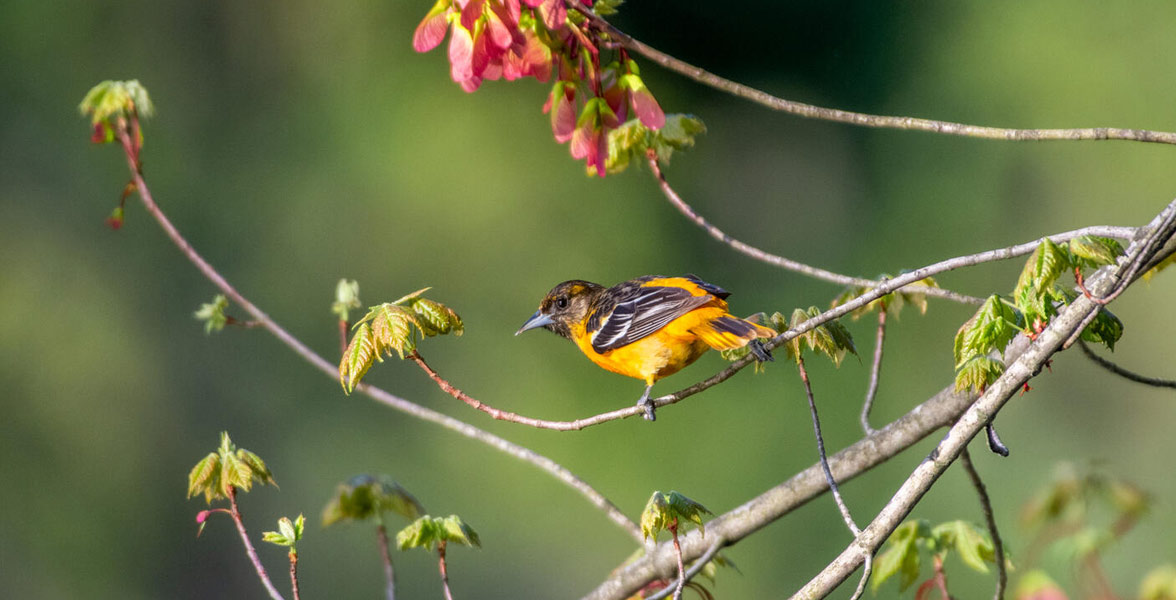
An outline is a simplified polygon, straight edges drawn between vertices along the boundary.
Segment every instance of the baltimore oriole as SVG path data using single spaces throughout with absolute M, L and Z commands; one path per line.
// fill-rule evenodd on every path
M 606 370 L 644 380 L 647 385 L 637 404 L 645 408 L 645 418 L 652 421 L 655 417 L 649 391 L 655 382 L 691 364 L 709 348 L 720 350 L 739 348 L 748 345 L 760 362 L 773 359 L 757 339 L 774 337 L 776 331 L 729 314 L 726 299 L 731 293 L 694 276 L 666 277 L 652 275 L 629 280 L 609 288 L 582 280 L 565 281 L 554 287 L 542 301 L 538 309 L 515 334 L 541 327 L 573 341 L 588 358 Z

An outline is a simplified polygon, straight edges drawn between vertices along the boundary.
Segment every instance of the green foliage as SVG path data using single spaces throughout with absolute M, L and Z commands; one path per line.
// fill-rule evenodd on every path
M 290 548 L 290 556 L 297 556 L 296 544 L 302 537 L 304 529 L 305 519 L 301 513 L 295 521 L 291 522 L 289 518 L 283 517 L 278 520 L 279 531 L 271 531 L 263 532 L 263 541 L 277 545 Z
M 359 283 L 355 280 L 349 280 L 342 277 L 337 284 L 335 296 L 335 300 L 331 306 L 331 312 L 339 317 L 339 319 L 345 322 L 350 322 L 350 310 L 360 308 L 362 305 L 359 298 Z
M 1146 575 L 1141 583 L 1138 597 L 1142 600 L 1176 600 L 1176 565 L 1166 564 L 1155 568 Z
M 203 303 L 194 314 L 195 318 L 204 322 L 206 334 L 221 331 L 225 326 L 227 322 L 227 317 L 224 311 L 229 305 L 228 299 L 222 294 L 217 294 L 211 303 Z
M 1063 247 L 1045 238 L 1025 263 L 1010 301 L 993 294 L 957 332 L 954 345 L 957 390 L 971 389 L 980 393 L 1003 372 L 1003 363 L 993 362 L 1019 331 L 1034 338 L 1058 311 L 1077 297 L 1073 291 L 1059 287 L 1058 282 L 1062 275 L 1070 271 L 1113 264 L 1122 251 L 1121 245 L 1113 239 L 1082 235 Z M 1084 340 L 1106 344 L 1111 350 L 1123 334 L 1123 324 L 1114 314 L 1101 307 L 1095 318 L 1081 333 Z
M 145 88 L 137 80 L 121 81 L 106 80 L 91 88 L 78 107 L 80 114 L 91 117 L 91 122 L 95 129 L 94 141 L 108 143 L 114 140 L 115 134 L 114 125 L 117 120 L 135 117 L 149 118 L 154 114 L 154 107 Z
M 366 315 L 355 324 L 352 338 L 344 352 L 339 367 L 340 381 L 345 391 L 350 393 L 376 360 L 382 362 L 384 355 L 390 356 L 394 350 L 401 359 L 415 350 L 419 338 L 451 333 L 459 337 L 464 331 L 463 322 L 456 312 L 443 304 L 421 297 L 429 288 L 424 288 L 392 302 L 371 307 Z
M 880 297 L 850 312 L 849 316 L 855 321 L 864 315 L 880 310 L 887 312 L 888 316 L 898 317 L 905 305 L 909 304 L 915 306 L 921 314 L 925 314 L 927 309 L 926 293 L 918 290 L 921 288 L 938 288 L 938 282 L 933 278 L 928 277 L 913 283 L 900 289 Z M 846 289 L 832 301 L 831 307 L 836 307 L 847 303 L 874 289 L 869 286 L 851 286 Z M 882 281 L 889 279 L 890 275 L 882 275 L 877 280 Z
M 837 320 L 830 320 L 813 328 L 789 341 L 786 346 L 788 356 L 799 363 L 805 346 L 814 352 L 827 357 L 838 367 L 848 353 L 858 356 L 850 332 Z M 806 310 L 798 308 L 794 310 L 790 321 L 786 321 L 781 313 L 774 313 L 769 321 L 778 332 L 783 332 L 797 327 L 801 324 L 820 315 L 822 311 L 814 306 Z
M 1150 281 L 1154 276 L 1168 267 L 1176 263 L 1176 253 L 1173 253 L 1158 263 L 1142 275 L 1142 278 L 1146 281 Z
M 674 152 L 691 147 L 695 144 L 695 137 L 705 132 L 706 128 L 702 121 L 694 115 L 672 114 L 666 116 L 664 127 L 656 130 L 648 128 L 637 119 L 631 120 L 608 133 L 608 156 L 605 162 L 606 170 L 610 173 L 618 173 L 627 169 L 631 162 L 644 160 L 647 150 L 653 149 L 660 163 L 668 163 Z M 629 81 L 629 85 L 635 85 L 630 79 L 621 81 Z
M 705 536 L 705 529 L 702 519 L 702 514 L 713 514 L 702 505 L 675 491 L 671 491 L 667 494 L 656 490 L 652 495 L 642 513 L 640 521 L 642 533 L 644 538 L 652 537 L 656 539 L 658 533 L 666 530 L 679 531 L 682 524 L 693 523 L 699 528 L 701 533 Z
M 352 477 L 347 483 L 341 483 L 337 486 L 336 494 L 323 509 L 322 518 L 324 527 L 343 520 L 361 521 L 374 518 L 381 521 L 384 512 L 392 512 L 400 515 L 409 520 L 415 520 L 425 512 L 420 502 L 396 482 L 386 476 L 375 476 L 363 474 Z
M 411 524 L 397 533 L 396 537 L 398 549 L 403 550 L 420 547 L 430 551 L 436 546 L 443 545 L 452 542 L 470 546 L 480 546 L 480 541 L 476 532 L 456 515 L 451 515 L 447 517 L 433 517 L 426 515 L 419 518 Z
M 600 16 L 609 16 L 617 13 L 619 7 L 623 4 L 624 0 L 597 0 L 591 5 L 591 10 L 596 14 Z
M 928 521 L 920 519 L 906 522 L 899 526 L 887 540 L 886 548 L 876 559 L 871 585 L 875 591 L 889 578 L 899 574 L 899 590 L 905 590 L 919 578 L 920 568 L 920 547 L 941 559 L 954 552 L 966 566 L 980 572 L 988 572 L 988 564 L 995 564 L 995 556 L 992 542 L 987 532 L 973 524 L 960 520 L 944 522 L 932 527 Z
M 208 503 L 218 499 L 227 499 L 232 488 L 250 491 L 254 480 L 264 484 L 277 485 L 263 460 L 255 454 L 245 449 L 236 447 L 231 441 L 227 432 L 221 432 L 221 446 L 194 466 L 189 475 L 188 498 L 202 493 Z

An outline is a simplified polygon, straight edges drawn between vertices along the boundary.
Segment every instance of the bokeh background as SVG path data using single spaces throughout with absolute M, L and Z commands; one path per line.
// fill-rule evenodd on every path
M 585 594 L 634 549 L 630 539 L 572 491 L 525 463 L 342 390 L 262 331 L 230 330 L 208 337 L 191 313 L 215 293 L 133 201 L 118 233 L 102 226 L 127 178 L 118 149 L 94 146 L 75 106 L 90 86 L 104 79 L 141 79 L 159 108 L 146 130 L 145 169 L 156 198 L 196 248 L 248 297 L 331 361 L 339 350 L 329 305 L 339 277 L 358 278 L 365 303 L 374 304 L 425 286 L 465 317 L 465 337 L 428 340 L 422 351 L 453 382 L 489 404 L 543 418 L 575 418 L 630 404 L 642 384 L 596 369 L 569 344 L 545 333 L 511 336 L 553 284 L 572 277 L 611 283 L 642 274 L 692 272 L 733 291 L 732 306 L 741 313 L 826 304 L 840 289 L 743 258 L 708 238 L 666 204 L 643 169 L 594 180 L 551 139 L 542 84 L 490 82 L 468 95 L 450 81 L 444 49 L 416 55 L 409 41 L 428 1 L 9 1 L 0 16 L 0 507 L 0 596 L 11 598 L 262 598 L 229 520 L 216 518 L 199 540 L 193 518 L 204 500 L 184 500 L 187 471 L 229 430 L 236 442 L 266 458 L 282 488 L 258 488 L 241 501 L 255 539 L 281 516 L 307 513 L 311 527 L 300 547 L 305 598 L 380 598 L 383 580 L 372 530 L 360 524 L 320 530 L 318 514 L 339 481 L 363 472 L 392 474 L 436 514 L 459 513 L 481 533 L 484 549 L 451 551 L 451 581 L 458 598 L 567 598 Z M 693 151 L 676 156 L 666 173 L 686 199 L 716 224 L 750 244 L 835 271 L 874 276 L 1089 224 L 1144 224 L 1176 194 L 1172 147 L 1121 142 L 1010 143 L 858 128 L 785 117 L 641 63 L 644 77 L 667 112 L 696 113 L 710 128 Z M 614 20 L 634 36 L 696 64 L 788 98 L 854 110 L 1020 127 L 1120 126 L 1176 131 L 1176 5 L 1165 1 L 1101 5 L 1021 0 L 978 3 L 776 2 L 630 4 Z M 413 365 L 391 361 L 372 369 L 369 381 L 534 449 L 575 471 L 636 518 L 653 489 L 676 489 L 723 513 L 812 463 L 816 453 L 798 378 L 782 361 L 755 377 L 749 372 L 661 414 L 655 425 L 632 419 L 570 434 L 494 422 L 440 392 Z M 1030 539 L 1016 521 L 1021 506 L 1065 461 L 1117 473 L 1154 494 L 1146 522 L 1104 557 L 1118 592 L 1133 596 L 1144 572 L 1176 557 L 1171 435 L 1176 397 L 1111 377 L 1070 351 L 999 415 L 1010 458 L 975 452 L 1015 559 Z M 727 551 L 743 572 L 725 574 L 712 589 L 722 598 L 780 597 L 804 583 L 850 541 L 831 502 L 823 497 Z M 898 416 L 952 380 L 951 338 L 970 309 L 934 299 L 926 317 L 909 310 L 891 327 L 875 425 Z M 1136 287 L 1113 305 L 1128 327 L 1114 358 L 1141 372 L 1173 376 L 1175 275 Z M 868 359 L 811 368 L 831 449 L 858 440 L 857 415 L 866 384 Z M 859 520 L 868 520 L 928 450 L 926 442 L 843 489 Z M 915 511 L 929 520 L 982 519 L 964 474 L 953 468 Z M 942 276 L 941 284 L 976 296 L 1011 290 L 1021 264 L 1008 263 Z M 434 559 L 420 551 L 395 555 L 403 598 L 439 597 Z M 948 563 L 954 591 L 964 598 L 989 597 L 991 581 Z M 655 389 L 668 393 L 721 369 L 721 358 L 712 354 Z M 258 550 L 284 590 L 284 551 L 267 545 Z M 874 344 L 871 323 L 849 323 L 864 353 Z M 1053 556 L 1054 576 L 1075 591 L 1065 558 Z

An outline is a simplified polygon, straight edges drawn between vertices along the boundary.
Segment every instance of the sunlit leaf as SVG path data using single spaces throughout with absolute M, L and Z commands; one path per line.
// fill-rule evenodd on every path
M 962 520 L 956 520 L 939 524 L 932 528 L 932 536 L 936 538 L 942 548 L 955 552 L 965 564 L 974 570 L 984 573 L 988 573 L 988 563 L 995 564 L 994 551 L 992 542 L 986 531 L 982 531 L 973 524 Z
M 713 514 L 702 505 L 675 491 L 666 493 L 655 490 L 642 513 L 640 521 L 643 538 L 656 537 L 659 532 L 674 529 L 681 531 L 686 522 L 693 523 L 699 527 L 701 533 L 705 536 L 705 530 L 702 518 L 702 514 Z
M 999 361 L 986 356 L 974 356 L 959 367 L 956 374 L 955 385 L 955 391 L 960 392 L 968 390 L 981 393 L 1001 376 L 1005 369 L 1004 364 Z
M 1139 600 L 1176 600 L 1176 565 L 1166 564 L 1155 568 L 1145 575 L 1140 585 Z
M 1021 329 L 1020 316 L 1015 309 L 1007 304 L 998 295 L 991 295 L 972 317 L 957 332 L 954 345 L 954 353 L 957 369 L 974 357 L 987 355 L 994 351 L 1001 352 Z
M 1118 257 L 1123 254 L 1123 249 L 1120 243 L 1112 238 L 1085 235 L 1070 240 L 1068 246 L 1071 255 L 1080 266 L 1097 267 L 1115 264 Z
M 632 161 L 640 162 L 644 160 L 646 151 L 652 149 L 664 165 L 670 161 L 674 152 L 694 146 L 696 137 L 706 131 L 706 127 L 701 120 L 694 116 L 681 114 L 672 114 L 664 116 L 664 124 L 658 129 L 650 129 L 638 119 L 633 119 L 610 131 L 608 135 L 608 154 L 605 165 L 609 173 L 617 173 L 625 170 Z
M 452 542 L 470 546 L 480 546 L 480 541 L 476 532 L 456 515 L 452 515 L 443 518 L 424 515 L 397 533 L 396 537 L 398 549 L 403 550 L 419 547 L 430 550 L 442 542 L 448 543 Z
M 1041 242 L 1027 261 L 1018 280 L 1016 289 L 1032 288 L 1039 294 L 1052 287 L 1062 273 L 1072 269 L 1073 265 L 1068 252 L 1047 238 Z
M 897 574 L 900 578 L 900 590 L 905 590 L 918 579 L 920 564 L 917 542 L 920 537 L 920 529 L 926 530 L 928 526 L 925 522 L 911 520 L 904 523 L 894 530 L 885 543 L 885 549 L 876 557 L 870 584 L 875 593 L 885 581 Z
M 116 117 L 128 117 L 133 113 L 143 118 L 151 117 L 154 113 L 154 107 L 145 88 L 136 80 L 120 81 L 106 80 L 91 88 L 78 107 L 81 114 L 89 116 L 93 124 L 107 122 Z
M 1150 281 L 1156 274 L 1173 265 L 1176 264 L 1176 253 L 1173 253 L 1158 263 L 1142 275 L 1142 278 L 1146 281 Z
M 247 450 L 237 448 L 231 441 L 226 431 L 221 433 L 221 443 L 216 452 L 210 454 L 203 459 L 190 471 L 188 497 L 203 493 L 208 504 L 214 500 L 228 498 L 230 486 L 245 491 L 249 491 L 254 480 L 277 486 L 276 482 L 260 457 Z
M 376 346 L 371 333 L 370 326 L 366 323 L 360 323 L 356 328 L 351 340 L 344 352 L 339 367 L 340 381 L 346 392 L 350 393 L 378 358 Z

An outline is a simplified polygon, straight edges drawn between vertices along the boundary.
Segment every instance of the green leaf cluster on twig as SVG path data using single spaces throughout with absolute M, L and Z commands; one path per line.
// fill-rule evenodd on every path
M 263 460 L 251 451 L 236 447 L 231 441 L 227 432 L 221 432 L 221 445 L 216 451 L 211 453 L 195 465 L 189 474 L 188 497 L 203 494 L 209 505 L 213 500 L 226 499 L 230 496 L 230 487 L 248 492 L 255 480 L 263 484 L 277 485 Z
M 981 392 L 1004 372 L 1004 365 L 1001 359 L 1005 348 L 1019 332 L 1034 338 L 1061 309 L 1077 298 L 1077 292 L 1058 286 L 1059 280 L 1064 274 L 1073 272 L 1080 283 L 1083 269 L 1112 265 L 1122 253 L 1122 246 L 1115 239 L 1092 236 L 1080 236 L 1061 246 L 1046 237 L 1026 262 L 1010 300 L 997 295 L 990 296 L 973 316 L 961 326 L 954 340 L 954 353 L 957 391 L 970 390 Z M 1123 333 L 1121 320 L 1102 307 L 1093 320 L 1082 332 L 1082 340 L 1106 344 L 1112 350 Z
M 205 329 L 205 333 L 209 334 L 223 330 L 228 321 L 225 311 L 229 304 L 227 297 L 223 294 L 217 294 L 211 303 L 203 303 L 194 313 L 195 318 L 204 322 Z
M 324 527 L 346 520 L 357 521 L 372 519 L 380 520 L 383 513 L 390 512 L 398 514 L 411 521 L 425 513 L 425 509 L 417 499 L 398 483 L 385 476 L 374 476 L 365 474 L 353 477 L 348 481 L 337 486 L 336 494 L 323 509 L 322 518 Z
M 421 297 L 429 288 L 424 288 L 397 300 L 371 307 L 366 315 L 355 324 L 352 338 L 345 350 L 339 366 L 340 382 L 346 392 L 350 393 L 374 363 L 395 352 L 401 359 L 415 350 L 419 338 L 451 333 L 460 336 L 463 332 L 463 322 L 455 311 L 441 303 Z
M 898 575 L 900 590 L 905 590 L 919 578 L 921 568 L 920 549 L 926 550 L 941 561 L 947 554 L 954 553 L 965 564 L 974 570 L 984 573 L 988 572 L 988 564 L 995 564 L 993 545 L 988 533 L 974 524 L 959 520 L 946 522 L 933 526 L 926 519 L 909 520 L 899 526 L 888 539 L 885 548 L 875 561 L 870 587 L 875 591 L 891 577 Z
M 480 541 L 477 533 L 457 515 L 451 515 L 447 517 L 435 517 L 424 515 L 397 533 L 396 538 L 398 549 L 403 550 L 414 548 L 423 548 L 430 551 L 435 547 L 451 543 L 456 543 L 468 546 L 480 547 Z
M 605 164 L 607 172 L 615 174 L 624 171 L 634 161 L 639 162 L 651 151 L 655 153 L 659 162 L 668 164 L 674 152 L 694 146 L 696 136 L 706 132 L 705 124 L 697 116 L 681 114 L 666 115 L 665 125 L 659 129 L 651 129 L 643 124 L 637 119 L 632 119 L 619 127 L 610 131 L 608 135 L 608 154 Z
M 878 298 L 850 312 L 849 316 L 856 321 L 860 317 L 878 310 L 883 310 L 890 316 L 898 317 L 905 305 L 909 304 L 916 307 L 921 314 L 926 314 L 927 308 L 926 293 L 919 291 L 919 288 L 940 288 L 935 278 L 928 277 Z M 831 307 L 835 308 L 869 292 L 872 288 L 868 286 L 849 286 L 831 302 Z M 875 279 L 879 281 L 886 281 L 891 276 L 883 275 Z
M 78 106 L 80 114 L 90 117 L 94 130 L 92 141 L 106 143 L 114 142 L 117 120 L 134 117 L 149 118 L 154 114 L 154 107 L 145 88 L 136 80 L 120 81 L 106 80 L 92 87 Z
M 643 537 L 648 538 L 652 537 L 656 539 L 658 532 L 670 530 L 681 531 L 680 527 L 688 523 L 694 523 L 705 537 L 705 528 L 702 518 L 703 514 L 713 514 L 699 503 L 675 491 L 666 492 L 654 491 L 641 515 L 640 524 Z
M 287 517 L 281 517 L 278 522 L 279 530 L 263 532 L 263 541 L 277 545 L 290 548 L 290 553 L 293 557 L 297 555 L 296 544 L 302 537 L 304 529 L 305 519 L 301 513 L 293 522 Z

